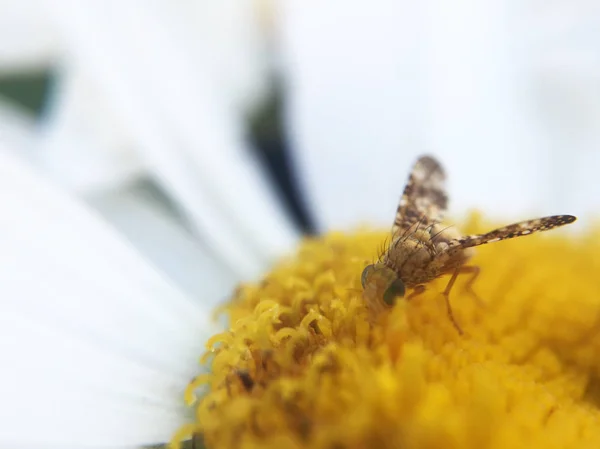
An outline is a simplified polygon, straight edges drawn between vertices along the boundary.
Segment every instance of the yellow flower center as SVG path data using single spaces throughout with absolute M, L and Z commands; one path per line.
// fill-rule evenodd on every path
M 600 240 L 598 232 L 567 239 L 561 231 L 493 244 L 479 249 L 473 261 L 482 271 L 473 287 L 481 302 L 465 291 L 460 276 L 450 296 L 455 316 L 466 334 L 460 337 L 449 320 L 441 293 L 448 280 L 446 276 L 427 284 L 426 292 L 410 301 L 400 300 L 371 321 L 361 288 L 361 272 L 374 258 L 388 233 L 362 231 L 351 234 L 331 233 L 321 238 L 306 240 L 293 259 L 281 262 L 260 284 L 242 286 L 226 306 L 231 324 L 230 331 L 214 336 L 208 343 L 205 358 L 211 373 L 200 376 L 189 385 L 185 400 L 196 407 L 196 422 L 186 426 L 174 437 L 173 446 L 194 432 L 202 434 L 208 449 L 217 448 L 479 448 L 600 448 L 600 283 L 595 276 L 600 272 Z M 464 227 L 469 233 L 483 230 L 475 218 Z M 194 393 L 202 387 L 206 391 L 196 400 Z

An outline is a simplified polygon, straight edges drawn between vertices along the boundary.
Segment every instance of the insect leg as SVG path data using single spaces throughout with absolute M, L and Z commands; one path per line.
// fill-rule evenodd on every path
M 449 294 L 457 278 L 461 271 L 462 267 L 458 267 L 453 273 L 451 278 L 446 287 L 443 293 L 445 300 L 447 309 L 447 313 L 449 318 L 460 335 L 464 335 L 462 330 L 456 321 L 454 317 L 451 305 L 449 299 Z
M 480 267 L 474 265 L 472 266 L 464 266 L 460 268 L 460 272 L 464 274 L 471 274 L 471 276 L 467 282 L 466 281 L 465 290 L 474 297 L 479 305 L 483 307 L 485 306 L 485 303 L 473 289 L 473 285 L 480 273 Z
M 202 442 L 201 444 L 202 436 L 198 433 L 194 433 L 192 437 L 192 449 L 196 449 L 198 447 L 202 447 Z
M 417 296 L 421 295 L 426 289 L 425 285 L 416 285 L 412 293 L 405 298 L 407 301 L 412 299 Z

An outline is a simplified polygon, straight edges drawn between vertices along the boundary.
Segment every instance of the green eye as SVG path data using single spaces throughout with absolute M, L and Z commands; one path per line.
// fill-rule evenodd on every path
M 383 296 L 383 299 L 386 304 L 390 306 L 393 306 L 395 302 L 397 297 L 403 297 L 405 293 L 405 285 L 401 279 L 395 279 L 386 290 Z
M 368 274 L 373 270 L 374 266 L 372 265 L 368 265 L 363 271 L 362 273 L 361 280 L 362 287 L 365 288 L 366 283 Z

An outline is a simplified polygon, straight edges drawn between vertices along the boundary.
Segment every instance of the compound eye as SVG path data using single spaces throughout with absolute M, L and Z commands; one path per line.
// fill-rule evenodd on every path
M 366 284 L 367 278 L 370 272 L 374 269 L 374 265 L 371 264 L 366 267 L 365 268 L 362 273 L 361 278 L 361 283 L 364 290 Z
M 386 290 L 383 296 L 383 300 L 387 305 L 392 306 L 395 304 L 396 299 L 400 297 L 400 298 L 404 296 L 405 292 L 405 285 L 401 279 L 395 279 L 389 286 Z

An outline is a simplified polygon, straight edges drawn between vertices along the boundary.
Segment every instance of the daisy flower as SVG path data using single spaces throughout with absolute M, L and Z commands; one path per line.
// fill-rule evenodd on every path
M 11 49 L 0 47 L 3 66 L 51 66 L 57 78 L 43 122 L 35 124 L 9 107 L 0 139 L 6 148 L 0 154 L 0 195 L 6 211 L 1 230 L 4 335 L 0 356 L 6 362 L 0 445 L 14 447 L 133 447 L 179 440 L 200 432 L 211 447 L 305 446 L 504 447 L 509 444 L 551 447 L 597 447 L 596 337 L 595 232 L 568 238 L 565 234 L 485 248 L 475 259 L 483 269 L 477 288 L 484 305 L 459 292 L 452 300 L 468 338 L 459 339 L 445 317 L 436 285 L 417 302 L 400 303 L 383 322 L 370 327 L 359 294 L 361 268 L 374 257 L 385 234 L 378 229 L 348 230 L 360 221 L 385 226 L 394 209 L 405 169 L 417 154 L 432 148 L 449 166 L 454 210 L 459 218 L 472 204 L 501 214 L 493 222 L 549 209 L 578 214 L 595 209 L 594 160 L 596 99 L 594 45 L 593 10 L 578 14 L 560 1 L 544 12 L 506 2 L 447 4 L 436 1 L 417 6 L 404 2 L 374 6 L 350 1 L 344 8 L 293 1 L 277 4 L 278 19 L 266 22 L 277 46 L 277 69 L 285 81 L 286 114 L 294 158 L 321 230 L 346 229 L 308 240 L 294 253 L 299 233 L 265 178 L 244 135 L 248 113 L 264 95 L 269 65 L 254 2 L 128 2 L 77 2 L 63 8 L 31 1 L 31 14 L 5 1 L 4 21 L 25 26 L 0 27 Z M 209 319 L 215 304 L 232 293 L 239 279 L 245 282 L 226 304 L 227 332 Z M 466 232 L 488 227 L 477 217 L 462 223 Z M 574 61 L 589 77 L 564 68 L 564 61 Z M 56 188 L 58 182 L 95 211 Z M 8 153 L 16 153 L 37 169 L 35 173 Z M 531 33 L 531 21 L 552 34 Z M 579 27 L 585 17 L 585 32 L 567 40 Z M 566 48 L 556 52 L 553 42 L 563 39 Z M 557 30 L 557 17 L 570 18 Z
M 480 250 L 474 261 L 482 270 L 475 286 L 481 303 L 465 290 L 464 278 L 452 292 L 453 313 L 465 332 L 461 336 L 448 318 L 441 292 L 448 281 L 444 277 L 431 283 L 423 295 L 409 301 L 400 301 L 371 326 L 360 286 L 360 273 L 389 233 L 365 230 L 348 233 L 332 233 L 305 242 L 296 254 L 282 262 L 262 281 L 239 288 L 225 309 L 232 327 L 208 340 L 203 359 L 211 373 L 199 375 L 190 383 L 185 399 L 194 409 L 197 416 L 176 435 L 172 447 L 195 433 L 202 436 L 208 448 L 324 448 L 339 447 L 442 448 L 565 447 L 594 448 L 600 444 L 598 397 L 600 290 L 594 276 L 598 269 L 598 228 L 576 238 L 534 235 L 523 240 L 497 243 Z M 491 228 L 476 214 L 463 225 L 468 234 Z

